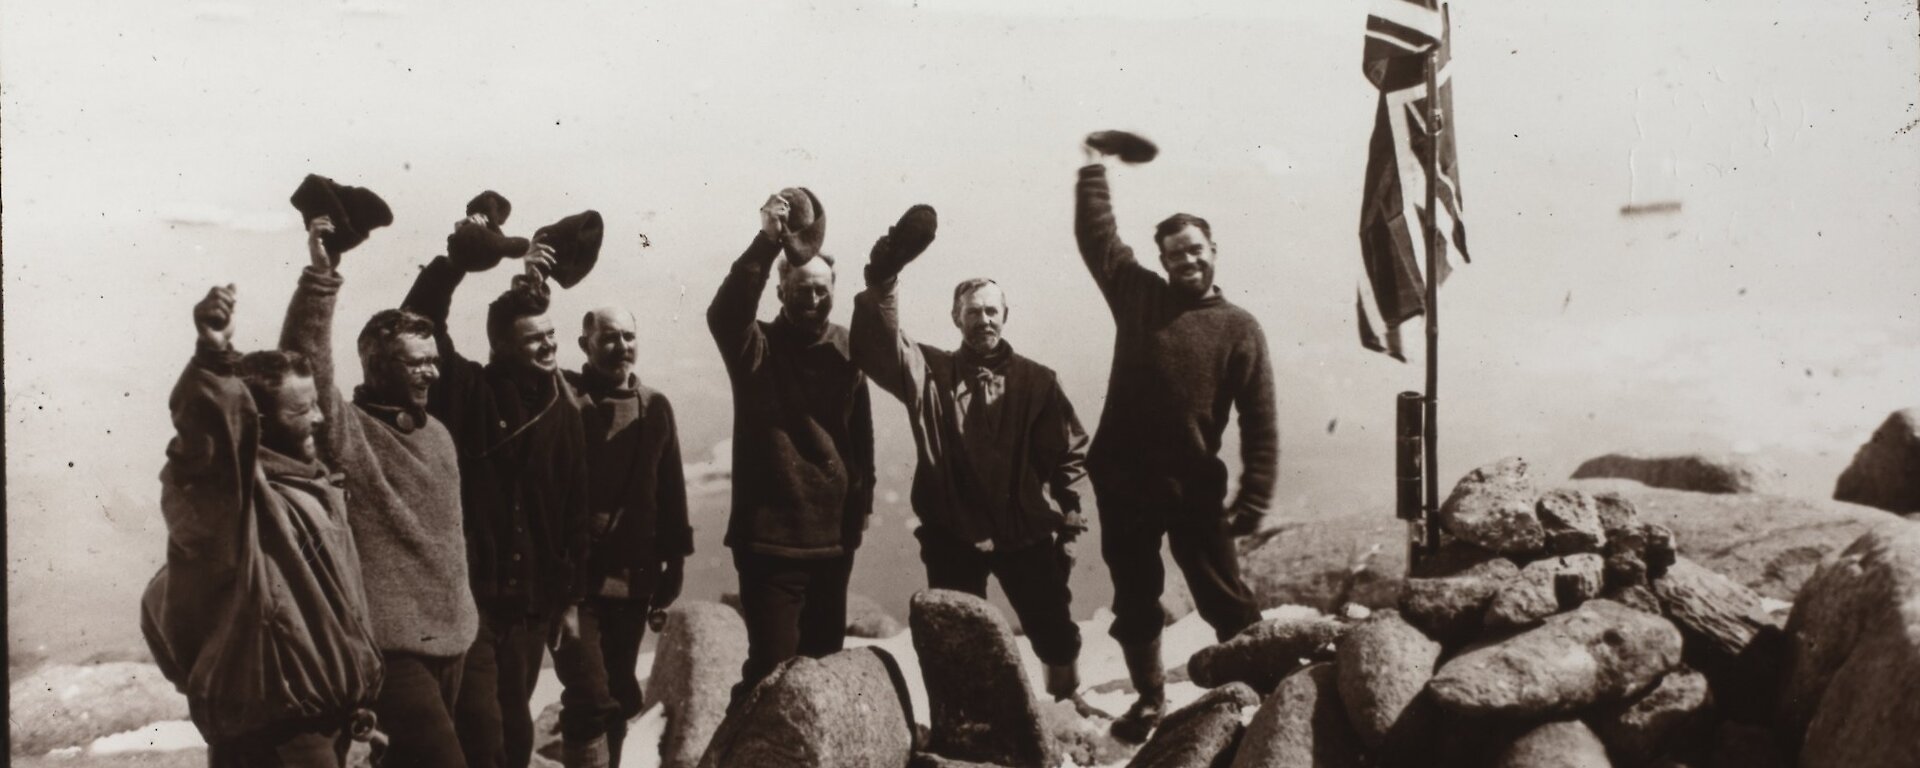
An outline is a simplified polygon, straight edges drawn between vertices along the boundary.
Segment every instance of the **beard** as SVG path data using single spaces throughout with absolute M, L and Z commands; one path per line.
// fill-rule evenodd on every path
M 984 353 L 992 351 L 999 343 L 1002 338 L 998 329 L 982 326 L 969 330 L 964 337 L 965 344 L 976 353 Z

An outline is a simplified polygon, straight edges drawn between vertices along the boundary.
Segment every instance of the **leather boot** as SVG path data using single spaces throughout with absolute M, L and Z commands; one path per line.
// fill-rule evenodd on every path
M 1136 645 L 1122 644 L 1123 656 L 1138 697 L 1134 704 L 1111 725 L 1110 732 L 1115 738 L 1130 743 L 1143 743 L 1160 722 L 1165 712 L 1165 675 L 1161 660 L 1159 638 Z
M 1076 696 L 1080 685 L 1080 678 L 1076 660 L 1059 665 L 1046 664 L 1046 672 L 1045 691 L 1057 701 L 1072 699 Z
M 584 741 L 562 738 L 561 764 L 567 768 L 611 768 L 607 737 L 603 734 Z

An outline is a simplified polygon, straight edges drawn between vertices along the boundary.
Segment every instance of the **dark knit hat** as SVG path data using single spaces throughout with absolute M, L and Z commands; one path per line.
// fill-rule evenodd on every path
M 495 192 L 488 190 L 475 197 L 466 206 L 467 216 L 477 213 L 486 214 L 488 221 L 484 226 L 465 219 L 458 222 L 453 233 L 447 236 L 447 254 L 451 262 L 467 272 L 478 272 L 493 268 L 504 258 L 521 256 L 528 250 L 529 244 L 526 238 L 506 236 L 501 230 L 501 224 L 510 216 L 511 204 L 507 199 Z
M 532 238 L 535 243 L 544 244 L 552 248 L 555 263 L 551 277 L 563 287 L 570 288 L 579 283 L 594 267 L 602 244 L 604 231 L 602 217 L 597 211 L 588 210 L 581 213 L 569 216 L 537 230 Z
M 323 242 L 336 267 L 341 254 L 364 242 L 372 229 L 391 225 L 393 218 L 391 210 L 377 194 L 365 188 L 341 185 L 326 177 L 308 174 L 290 198 L 290 202 L 303 216 L 303 226 L 308 226 L 316 217 L 327 216 L 335 231 L 323 237 Z
M 1149 162 L 1157 156 L 1157 147 L 1150 141 L 1136 134 L 1124 131 L 1110 130 L 1089 134 L 1086 139 L 1086 145 L 1106 155 L 1116 156 L 1125 163 L 1133 164 Z
M 784 246 L 789 263 L 796 266 L 807 262 L 819 254 L 824 241 L 826 225 L 826 216 L 822 202 L 807 187 L 783 189 L 780 194 L 789 204 L 787 223 L 789 233 L 785 239 Z

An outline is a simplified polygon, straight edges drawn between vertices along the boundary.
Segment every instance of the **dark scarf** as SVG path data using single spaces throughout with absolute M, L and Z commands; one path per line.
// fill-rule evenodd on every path
M 963 343 L 954 356 L 956 377 L 966 382 L 970 393 L 982 403 L 996 402 L 1004 389 L 1004 377 L 1008 363 L 1013 354 L 1010 343 L 1001 338 L 1000 343 L 984 354 L 974 352 L 972 348 Z
M 395 405 L 377 401 L 365 385 L 355 386 L 352 401 L 356 407 L 388 424 L 404 434 L 410 433 L 426 424 L 427 416 L 425 409 L 410 403 L 403 405 Z

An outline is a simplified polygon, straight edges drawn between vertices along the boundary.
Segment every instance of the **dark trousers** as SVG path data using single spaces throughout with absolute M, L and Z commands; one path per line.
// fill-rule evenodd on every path
M 1101 552 L 1114 584 L 1114 621 L 1108 633 L 1125 645 L 1139 645 L 1158 639 L 1166 621 L 1159 601 L 1164 589 L 1165 571 L 1160 552 L 1164 536 L 1188 586 L 1197 610 L 1222 642 L 1260 620 L 1259 608 L 1240 573 L 1238 556 L 1232 537 L 1227 534 L 1221 493 L 1202 493 L 1158 505 L 1144 504 L 1139 496 L 1122 489 L 1104 488 L 1097 475 L 1094 484 L 1101 517 Z M 1195 482 L 1188 485 L 1205 487 L 1214 483 Z
M 1068 582 L 1072 562 L 1063 559 L 1052 538 L 1020 549 L 983 552 L 971 544 L 923 525 L 915 531 L 921 545 L 920 557 L 927 568 L 929 588 L 962 591 L 985 599 L 989 572 L 997 578 L 1038 657 L 1049 665 L 1065 665 L 1077 660 L 1081 647 L 1081 635 L 1070 613 L 1071 593 Z
M 345 765 L 351 738 L 342 716 L 325 722 L 308 721 L 271 728 L 209 745 L 207 754 L 209 768 L 341 768 Z
M 650 610 L 645 594 L 636 599 L 592 598 L 581 604 L 579 612 L 580 640 L 563 642 L 554 653 L 555 670 L 563 685 L 561 721 L 562 738 L 584 743 L 604 734 L 608 737 L 610 753 L 617 759 L 629 720 L 641 712 L 643 704 L 637 664 Z
M 536 685 L 548 635 L 549 620 L 512 609 L 498 610 L 482 606 L 480 632 L 465 660 L 455 714 L 460 744 L 469 768 L 525 768 L 531 760 L 533 740 L 533 717 L 529 702 Z
M 390 738 L 382 768 L 463 768 L 467 765 L 456 729 L 454 716 L 464 668 L 465 655 L 435 657 L 388 650 L 382 653 L 387 674 L 374 708 L 381 729 Z
M 742 680 L 732 691 L 732 705 L 736 705 L 780 663 L 799 655 L 819 658 L 843 650 L 846 624 L 846 594 L 853 561 L 852 554 L 816 559 L 797 559 L 736 549 L 732 552 L 739 577 L 741 606 L 748 634 L 748 657 L 742 668 Z

